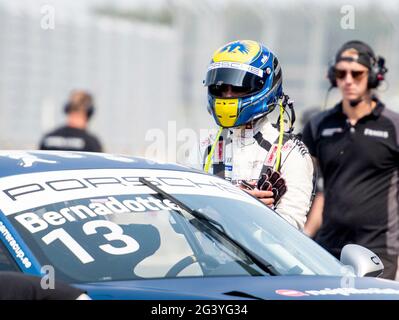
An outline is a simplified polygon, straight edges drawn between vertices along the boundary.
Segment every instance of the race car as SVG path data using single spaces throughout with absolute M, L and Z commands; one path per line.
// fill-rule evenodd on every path
M 53 151 L 0 151 L 0 271 L 16 271 L 39 276 L 49 276 L 52 271 L 55 278 L 85 290 L 92 299 L 137 299 L 141 300 L 166 299 L 399 299 L 399 283 L 376 278 L 383 270 L 382 263 L 375 254 L 363 247 L 350 245 L 344 248 L 340 261 L 255 198 L 223 179 L 175 164 L 163 164 L 136 157 L 97 153 Z

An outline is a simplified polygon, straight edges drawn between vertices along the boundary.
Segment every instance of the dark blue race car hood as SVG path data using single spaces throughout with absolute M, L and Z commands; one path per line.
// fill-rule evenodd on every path
M 96 283 L 77 285 L 86 290 L 93 299 L 136 299 L 145 300 L 204 299 L 264 299 L 279 300 L 283 299 L 294 300 L 322 300 L 331 299 L 335 300 L 358 299 L 364 300 L 371 299 L 386 300 L 399 299 L 399 282 L 375 278 L 356 278 L 313 276 L 277 276 L 273 277 L 229 277 L 195 278 L 125 281 Z

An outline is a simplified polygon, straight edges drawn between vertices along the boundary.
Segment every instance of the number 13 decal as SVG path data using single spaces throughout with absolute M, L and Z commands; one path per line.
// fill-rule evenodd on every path
M 100 249 L 107 253 L 114 255 L 122 255 L 132 253 L 139 249 L 139 245 L 137 241 L 128 235 L 123 234 L 123 229 L 118 225 L 110 221 L 102 220 L 89 221 L 83 225 L 83 230 L 86 235 L 91 235 L 96 234 L 98 228 L 107 228 L 111 232 L 103 234 L 104 238 L 109 241 L 119 241 L 124 243 L 124 246 L 116 247 L 108 243 L 99 246 Z M 95 261 L 93 257 L 75 240 L 62 228 L 51 231 L 41 239 L 48 245 L 58 239 L 84 264 Z
M 96 234 L 98 228 L 108 228 L 111 232 L 103 235 L 106 240 L 110 241 L 117 240 L 125 243 L 124 247 L 115 247 L 110 244 L 99 245 L 99 248 L 106 252 L 110 254 L 117 255 L 122 255 L 135 252 L 139 249 L 139 245 L 137 241 L 129 236 L 123 234 L 123 229 L 118 225 L 112 222 L 104 220 L 97 220 L 83 224 L 83 231 L 88 235 Z

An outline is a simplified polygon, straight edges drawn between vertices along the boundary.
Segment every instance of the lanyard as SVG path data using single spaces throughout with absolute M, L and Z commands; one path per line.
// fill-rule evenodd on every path
M 204 169 L 204 170 L 207 174 L 209 172 L 210 164 L 211 164 L 213 155 L 216 145 L 219 141 L 220 136 L 223 130 L 223 127 L 220 127 L 218 131 L 214 142 L 212 145 L 211 150 L 208 155 L 207 158 L 206 163 Z

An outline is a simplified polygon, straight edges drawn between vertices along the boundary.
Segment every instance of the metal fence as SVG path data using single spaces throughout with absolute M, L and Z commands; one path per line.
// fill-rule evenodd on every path
M 156 156 L 164 159 L 169 143 L 176 143 L 177 134 L 183 127 L 197 130 L 214 126 L 206 108 L 206 93 L 202 83 L 206 68 L 213 51 L 226 42 L 240 38 L 260 40 L 277 54 L 283 67 L 284 89 L 295 101 L 298 114 L 309 107 L 322 107 L 328 84 L 325 78 L 328 63 L 339 46 L 346 40 L 357 39 L 368 41 L 387 60 L 389 88 L 381 94 L 393 109 L 399 110 L 399 78 L 394 71 L 399 70 L 399 8 L 395 3 L 387 7 L 355 2 L 353 6 L 356 21 L 353 29 L 342 28 L 342 6 L 351 2 L 329 4 L 309 1 L 283 1 L 281 5 L 270 1 L 171 1 L 157 1 L 161 9 L 170 14 L 170 21 L 143 21 L 139 16 L 107 15 L 107 0 L 95 5 L 89 0 L 87 11 L 78 15 L 66 12 L 59 16 L 55 4 L 55 29 L 43 30 L 40 25 L 40 8 L 17 12 L 10 9 L 6 2 L 0 2 L 0 117 L 0 149 L 36 148 L 41 135 L 63 121 L 62 107 L 71 88 L 86 88 L 94 93 L 97 110 L 90 129 L 100 137 L 109 152 L 144 155 L 155 136 L 148 130 L 155 129 L 164 133 L 165 150 Z M 329 99 L 329 107 L 337 100 L 333 92 Z M 165 159 L 183 161 L 184 155 Z M 141 12 L 133 8 L 131 12 Z

